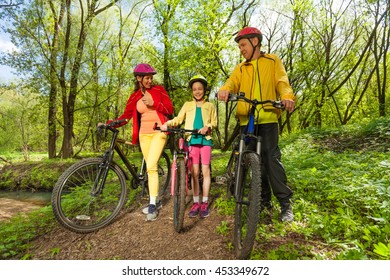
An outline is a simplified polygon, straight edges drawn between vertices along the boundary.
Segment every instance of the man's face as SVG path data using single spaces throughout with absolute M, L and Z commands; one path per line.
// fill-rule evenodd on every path
M 252 47 L 258 45 L 258 38 L 256 37 L 253 38 L 250 38 L 249 40 L 246 38 L 239 40 L 238 45 L 239 48 L 241 53 L 246 60 L 252 59 L 251 58 L 251 57 L 254 51 L 254 47 Z M 252 46 L 250 42 L 251 41 L 253 45 L 253 46 Z

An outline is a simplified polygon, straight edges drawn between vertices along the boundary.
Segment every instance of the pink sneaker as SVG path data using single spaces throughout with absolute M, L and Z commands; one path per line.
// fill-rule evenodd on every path
M 201 205 L 200 205 L 199 201 L 198 203 L 193 203 L 193 204 L 189 213 L 188 216 L 192 218 L 197 216 L 200 210 Z
M 209 216 L 208 203 L 209 202 L 202 202 L 200 206 L 200 216 L 201 218 L 205 218 Z

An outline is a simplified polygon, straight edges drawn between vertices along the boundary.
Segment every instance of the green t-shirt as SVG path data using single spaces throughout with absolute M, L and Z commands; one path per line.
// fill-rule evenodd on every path
M 189 145 L 197 145 L 212 146 L 212 140 L 207 140 L 204 135 L 192 135 L 189 142 Z M 204 126 L 202 118 L 202 112 L 201 107 L 196 107 L 196 112 L 194 121 L 193 128 L 198 130 L 202 128 Z

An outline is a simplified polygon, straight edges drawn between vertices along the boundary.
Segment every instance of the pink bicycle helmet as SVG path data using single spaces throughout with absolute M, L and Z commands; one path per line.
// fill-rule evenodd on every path
M 157 73 L 156 71 L 153 67 L 146 63 L 140 63 L 135 67 L 133 72 L 134 74 L 134 76 L 143 76 L 151 74 L 151 75 L 155 75 Z

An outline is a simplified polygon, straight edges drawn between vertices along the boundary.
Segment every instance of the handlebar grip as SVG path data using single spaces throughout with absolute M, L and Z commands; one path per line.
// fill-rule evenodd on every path
M 158 127 L 158 123 L 156 121 L 153 127 L 153 130 L 162 130 L 160 129 L 162 128 Z

